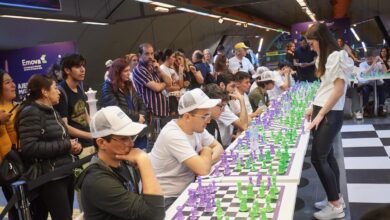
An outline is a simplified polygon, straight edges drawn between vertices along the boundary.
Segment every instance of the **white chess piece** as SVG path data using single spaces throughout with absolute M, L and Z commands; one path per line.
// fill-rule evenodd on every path
M 95 97 L 97 92 L 96 90 L 92 90 L 90 87 L 89 90 L 86 92 L 84 93 L 86 94 L 88 98 L 87 103 L 88 103 L 90 112 L 89 113 L 91 118 L 97 111 L 97 101 Z

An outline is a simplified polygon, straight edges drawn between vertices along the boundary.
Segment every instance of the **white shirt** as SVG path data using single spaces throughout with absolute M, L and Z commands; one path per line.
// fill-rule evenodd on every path
M 248 72 L 254 71 L 254 67 L 251 62 L 250 62 L 248 58 L 244 57 L 243 58 L 241 61 L 235 56 L 229 59 L 229 70 L 234 74 L 239 71 Z
M 216 121 L 218 125 L 218 127 L 220 131 L 221 139 L 222 143 L 221 144 L 225 147 L 229 146 L 230 145 L 234 127 L 232 123 L 238 120 L 239 120 L 238 116 L 233 113 L 228 105 L 226 105 L 224 111 L 223 110 L 220 116 Z
M 252 84 L 250 88 L 249 93 L 251 92 L 258 87 L 256 80 L 252 83 Z
M 343 110 L 344 105 L 345 101 L 345 93 L 347 89 L 348 84 L 349 76 L 355 70 L 353 61 L 348 55 L 346 51 L 342 50 L 340 51 L 335 51 L 328 56 L 327 61 L 325 67 L 325 72 L 321 78 L 321 83 L 320 87 L 317 92 L 316 96 L 314 100 L 313 105 L 323 107 L 329 98 L 334 88 L 334 81 L 338 78 L 343 79 L 345 82 L 344 89 L 344 93 L 333 107 L 332 110 Z
M 206 129 L 201 133 L 194 133 L 191 135 L 186 134 L 178 125 L 176 120 L 171 120 L 161 131 L 150 154 L 149 154 L 154 171 L 158 179 L 165 197 L 178 197 L 185 189 L 189 184 L 195 180 L 195 173 L 186 166 L 183 162 L 191 157 L 199 155 L 198 152 L 203 148 L 201 147 L 211 145 L 215 139 L 213 137 Z
M 170 77 L 171 77 L 172 80 L 172 84 L 175 85 L 179 79 L 179 76 L 174 69 L 171 68 L 166 66 L 165 64 L 161 64 L 160 67 L 161 72 L 166 75 Z M 168 97 L 169 95 L 169 93 L 166 89 L 165 91 L 164 89 L 163 94 Z
M 275 100 L 284 92 L 280 87 L 284 84 L 284 80 L 281 74 L 280 74 L 278 70 L 274 71 L 273 72 L 273 76 L 275 85 L 273 89 L 272 90 L 268 90 L 267 92 L 270 100 Z
M 244 102 L 247 112 L 248 115 L 252 113 L 253 113 L 253 111 L 252 107 L 250 103 L 249 97 L 245 92 L 243 95 Z M 232 100 L 234 103 L 234 110 L 231 111 L 236 114 L 240 114 L 241 110 L 240 104 L 239 100 Z

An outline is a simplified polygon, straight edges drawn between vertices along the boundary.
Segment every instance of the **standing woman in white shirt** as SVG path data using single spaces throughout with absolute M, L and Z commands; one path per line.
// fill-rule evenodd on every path
M 305 116 L 312 121 L 308 128 L 312 131 L 313 137 L 311 161 L 319 177 L 327 195 L 326 199 L 320 202 L 315 203 L 315 207 L 322 210 L 314 213 L 314 217 L 318 219 L 326 219 L 341 218 L 345 216 L 343 209 L 344 202 L 340 193 L 339 174 L 339 168 L 336 160 L 334 156 L 333 143 L 334 139 L 341 129 L 343 121 L 343 108 L 345 100 L 345 95 L 348 83 L 348 78 L 347 74 L 352 72 L 353 68 L 353 61 L 344 50 L 341 49 L 324 23 L 315 23 L 307 30 L 306 37 L 310 46 L 319 54 L 317 61 L 317 77 L 320 77 L 322 81 L 312 106 L 307 111 Z

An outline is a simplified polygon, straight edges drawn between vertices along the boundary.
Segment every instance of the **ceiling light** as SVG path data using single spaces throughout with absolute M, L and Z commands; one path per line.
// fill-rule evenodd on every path
M 78 22 L 76 20 L 72 20 L 58 19 L 47 18 L 43 18 L 42 20 L 49 21 L 58 22 L 73 23 Z
M 206 16 L 214 18 L 220 18 L 221 16 L 216 15 L 203 12 L 190 9 L 186 8 L 177 8 L 177 10 L 178 10 L 186 12 L 195 14 L 199 15 Z
M 158 2 L 150 2 L 150 4 L 151 4 L 162 7 L 167 8 L 175 8 L 176 6 L 164 3 Z
M 144 3 L 151 3 L 153 1 L 149 0 L 136 0 L 136 1 Z
M 109 23 L 99 22 L 93 22 L 85 21 L 87 22 L 82 22 L 83 24 L 98 25 L 109 25 Z
M 356 32 L 355 32 L 354 28 L 350 28 L 351 31 L 355 37 L 357 41 L 360 41 L 360 39 Z
M 258 52 L 260 52 L 262 47 L 263 41 L 265 39 L 261 38 L 259 42 Z
M 155 11 L 165 13 L 169 12 L 169 9 L 164 7 L 163 7 L 158 6 L 154 8 Z
M 362 41 L 362 45 L 364 52 L 367 52 L 367 48 L 366 47 L 365 42 Z
M 36 17 L 21 16 L 9 15 L 0 15 L 0 17 L 9 18 L 21 19 L 34 20 L 41 20 L 44 18 Z
M 243 26 L 243 27 L 247 28 L 248 27 L 248 23 L 244 23 Z
M 218 23 L 222 24 L 224 21 L 224 19 L 223 18 L 219 18 L 218 21 Z

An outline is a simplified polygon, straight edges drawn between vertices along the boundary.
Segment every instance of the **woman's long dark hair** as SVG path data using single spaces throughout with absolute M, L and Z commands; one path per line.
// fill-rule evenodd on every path
M 27 89 L 27 94 L 23 101 L 22 102 L 15 116 L 15 120 L 14 125 L 16 131 L 18 131 L 19 117 L 20 112 L 22 112 L 24 108 L 32 103 L 37 100 L 43 97 L 42 90 L 43 89 L 49 91 L 51 86 L 55 80 L 50 77 L 46 75 L 37 74 L 33 74 L 30 78 L 28 82 Z M 17 139 L 19 139 L 18 135 L 17 134 Z
M 116 93 L 119 89 L 123 89 L 127 88 L 130 90 L 131 90 L 132 84 L 130 80 L 126 82 L 123 81 L 121 77 L 121 74 L 124 69 L 129 66 L 129 63 L 123 58 L 118 58 L 114 60 L 109 70 L 108 78 L 109 78 L 112 84 L 113 88 L 113 89 Z
M 319 58 L 319 63 L 317 73 L 317 77 L 321 77 L 325 72 L 326 69 L 325 66 L 328 56 L 335 51 L 340 51 L 341 49 L 338 45 L 336 41 L 327 27 L 325 23 L 321 23 L 317 22 L 318 23 L 315 23 L 307 30 L 306 37 L 309 40 L 317 40 L 319 43 L 320 54 L 318 54 Z

